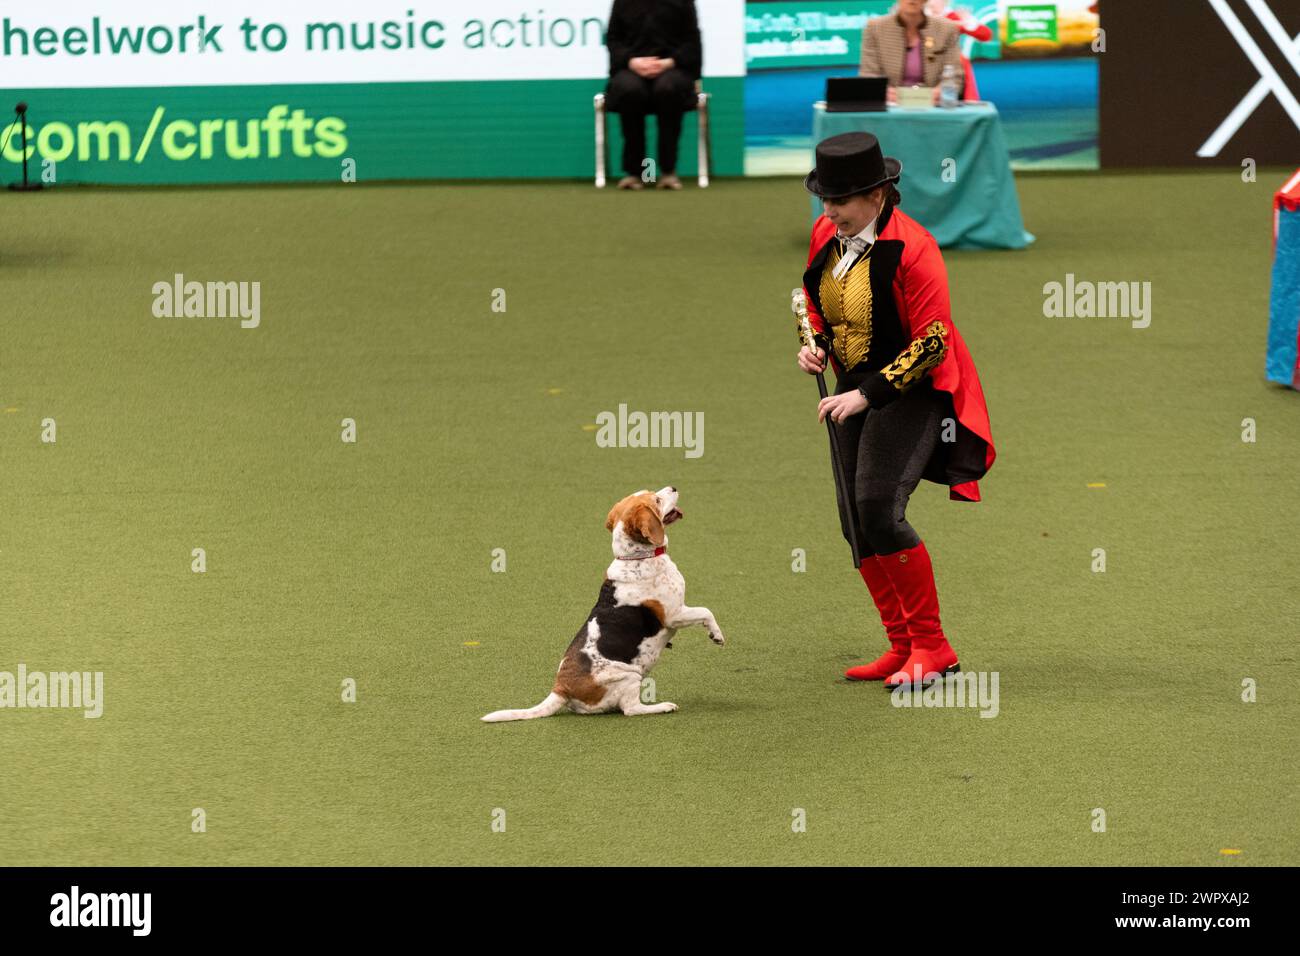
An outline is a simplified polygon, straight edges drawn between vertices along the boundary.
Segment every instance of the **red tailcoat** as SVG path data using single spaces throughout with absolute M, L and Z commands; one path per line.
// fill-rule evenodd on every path
M 965 344 L 952 321 L 946 270 L 935 238 L 917 222 L 895 207 L 888 213 L 871 254 L 892 269 L 892 295 L 904 343 L 924 337 L 926 328 L 938 320 L 947 328 L 947 351 L 942 361 L 926 373 L 937 388 L 951 394 L 959 428 L 948 464 L 939 476 L 929 474 L 925 477 L 948 484 L 952 500 L 980 501 L 978 483 L 996 459 L 987 410 L 976 367 Z M 822 267 L 828 255 L 837 228 L 823 215 L 814 223 L 804 287 L 811 324 L 818 335 L 831 338 L 820 310 L 819 290 Z M 843 370 L 832 353 L 831 358 L 838 376 Z M 894 322 L 894 317 L 881 315 L 878 320 Z

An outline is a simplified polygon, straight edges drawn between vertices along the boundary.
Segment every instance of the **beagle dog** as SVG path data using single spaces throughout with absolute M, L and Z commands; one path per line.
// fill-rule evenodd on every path
M 720 646 L 726 641 L 711 611 L 702 607 L 684 605 L 684 579 L 667 553 L 666 526 L 681 518 L 677 490 L 670 486 L 655 492 L 643 490 L 621 499 L 609 512 L 605 528 L 612 532 L 613 562 L 608 566 L 597 602 L 561 660 L 552 691 L 546 699 L 530 709 L 496 711 L 480 718 L 489 723 L 551 716 L 566 708 L 581 715 L 619 710 L 625 715 L 661 714 L 678 710 L 675 702 L 646 704 L 641 700 L 642 679 L 651 670 L 680 627 L 704 625 L 712 641 Z

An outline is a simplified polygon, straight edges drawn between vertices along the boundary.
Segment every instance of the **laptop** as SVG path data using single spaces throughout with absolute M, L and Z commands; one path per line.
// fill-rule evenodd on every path
M 888 85 L 888 79 L 884 77 L 829 77 L 826 83 L 826 111 L 831 112 L 870 112 L 885 111 Z

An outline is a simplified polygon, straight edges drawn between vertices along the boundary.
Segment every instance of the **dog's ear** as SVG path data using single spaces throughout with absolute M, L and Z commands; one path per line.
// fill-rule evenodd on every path
M 642 501 L 638 501 L 631 509 L 629 519 L 625 519 L 625 528 L 631 525 L 633 536 L 657 547 L 664 545 L 665 535 L 663 523 L 657 509 Z
M 612 531 L 615 525 L 619 519 L 624 506 L 624 499 L 615 504 L 611 509 L 606 519 L 605 527 L 607 531 Z

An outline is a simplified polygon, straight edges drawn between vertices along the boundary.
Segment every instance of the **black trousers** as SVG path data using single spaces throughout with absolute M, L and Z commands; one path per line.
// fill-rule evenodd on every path
M 652 80 L 641 77 L 629 69 L 621 70 L 611 77 L 606 91 L 608 109 L 619 113 L 624 141 L 622 163 L 626 175 L 641 177 L 646 151 L 645 121 L 648 113 L 655 113 L 658 123 L 658 139 L 657 176 L 676 172 L 677 155 L 684 113 L 690 108 L 694 95 L 694 82 L 681 70 L 674 68 L 665 71 Z
M 857 517 L 859 555 L 886 555 L 917 546 L 921 539 L 906 519 L 906 508 L 911 495 L 936 454 L 942 455 L 947 446 L 941 441 L 945 418 L 955 418 L 950 394 L 936 388 L 927 376 L 890 404 L 855 415 L 836 425 L 842 463 L 848 484 L 854 496 L 853 506 Z M 844 502 L 836 486 L 843 536 L 851 541 Z M 862 378 L 850 376 L 837 383 L 836 395 L 855 388 Z

